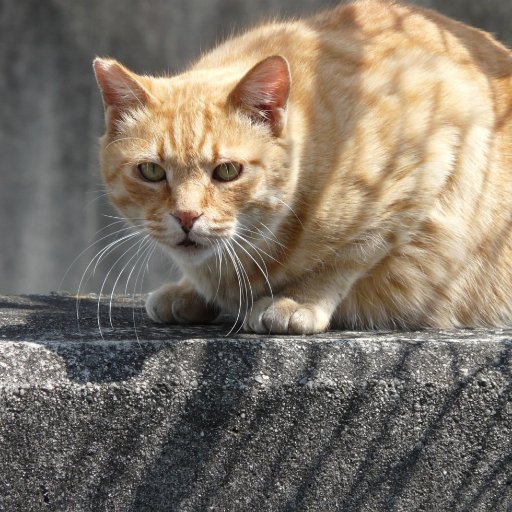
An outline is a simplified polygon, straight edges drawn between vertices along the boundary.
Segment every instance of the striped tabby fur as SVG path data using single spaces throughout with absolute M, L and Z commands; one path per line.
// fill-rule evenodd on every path
M 330 328 L 404 328 L 506 325 L 512 321 L 512 53 L 487 34 L 423 8 L 377 0 L 362 0 L 304 20 L 264 24 L 221 44 L 177 77 L 138 76 L 112 59 L 96 59 L 94 66 L 105 104 L 107 130 L 101 142 L 102 174 L 113 202 L 127 219 L 144 219 L 146 231 L 166 249 L 184 274 L 180 283 L 166 284 L 149 296 L 146 307 L 150 318 L 162 322 L 205 322 L 224 310 L 235 314 L 251 332 L 316 333 Z M 138 165 L 146 162 L 159 164 L 165 171 L 165 179 L 155 182 L 143 180 Z M 218 181 L 215 169 L 224 163 L 242 165 L 242 173 L 231 181 Z

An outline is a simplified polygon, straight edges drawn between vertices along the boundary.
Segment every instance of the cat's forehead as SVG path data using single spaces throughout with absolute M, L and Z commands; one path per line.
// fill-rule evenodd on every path
M 159 96 L 160 102 L 152 108 L 144 129 L 146 138 L 151 141 L 150 150 L 156 160 L 188 166 L 194 163 L 212 162 L 225 158 L 226 153 L 232 152 L 234 147 L 241 150 L 238 134 L 240 127 L 233 123 L 233 117 L 227 112 L 225 94 L 199 80 L 167 87 L 166 91 L 161 90 Z
M 217 128 L 223 121 L 223 114 L 214 98 L 210 98 L 197 87 L 175 87 L 162 81 L 152 90 L 153 96 L 159 101 L 154 101 L 146 108 L 126 117 L 120 126 L 121 135 L 136 137 L 140 144 L 134 144 L 133 149 L 142 153 L 145 159 L 156 161 L 188 163 L 191 159 L 198 160 L 210 160 L 215 157 L 219 146 L 215 142 L 218 138 Z
M 177 111 L 191 113 L 198 110 L 203 110 L 214 105 L 222 105 L 226 100 L 229 94 L 236 82 L 229 74 L 226 76 L 209 73 L 199 72 L 195 72 L 168 78 L 155 79 L 152 83 L 152 93 L 157 99 L 163 109 L 169 108 Z
M 219 75 L 219 80 L 213 80 L 209 73 L 194 73 L 190 77 L 164 78 L 154 79 L 151 83 L 151 93 L 155 101 L 125 117 L 120 126 L 119 135 L 127 140 L 131 159 L 161 162 L 174 166 L 187 168 L 208 165 L 225 160 L 248 161 L 259 157 L 260 149 L 258 130 L 250 128 L 250 123 L 236 115 L 228 105 L 228 97 L 236 82 L 236 74 L 228 79 Z

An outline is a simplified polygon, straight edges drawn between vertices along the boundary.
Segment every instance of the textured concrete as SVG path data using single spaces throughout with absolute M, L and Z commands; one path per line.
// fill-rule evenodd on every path
M 312 337 L 268 337 L 240 334 L 225 337 L 230 325 L 203 327 L 160 327 L 147 322 L 129 300 L 116 301 L 112 309 L 113 329 L 108 322 L 108 301 L 101 301 L 100 314 L 104 340 L 98 334 L 96 301 L 91 297 L 82 298 L 80 328 L 76 324 L 74 298 L 56 296 L 0 297 L 0 511 L 53 511 L 323 511 L 507 511 L 512 509 L 512 331 L 333 332 Z
M 297 16 L 335 5 L 336 0 L 78 0 L 1 0 L 0 5 L 0 150 L 0 293 L 48 292 L 57 288 L 68 265 L 89 243 L 94 234 L 112 220 L 101 215 L 112 212 L 106 205 L 98 172 L 97 139 L 103 131 L 103 115 L 100 97 L 91 69 L 91 62 L 95 55 L 109 55 L 119 59 L 140 73 L 176 72 L 201 53 L 233 32 L 262 19 L 278 16 Z M 424 0 L 416 2 L 437 8 L 445 13 L 491 31 L 505 42 L 512 43 L 512 2 L 508 0 Z M 96 251 L 92 247 L 71 269 L 63 288 L 76 292 L 82 271 Z M 105 259 L 105 267 L 89 280 L 88 289 L 99 293 L 104 273 L 120 254 L 115 253 Z M 147 281 L 147 290 L 158 283 L 166 265 L 154 257 Z

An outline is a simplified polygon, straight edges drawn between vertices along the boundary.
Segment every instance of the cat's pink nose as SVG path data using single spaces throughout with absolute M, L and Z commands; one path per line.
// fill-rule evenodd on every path
M 187 233 L 191 230 L 195 222 L 202 214 L 202 213 L 195 211 L 178 211 L 172 214 L 177 219 L 181 226 L 183 230 Z

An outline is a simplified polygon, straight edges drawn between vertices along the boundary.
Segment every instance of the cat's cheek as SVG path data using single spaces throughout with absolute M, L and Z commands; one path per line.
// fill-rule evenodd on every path
M 125 195 L 121 195 L 119 196 L 112 196 L 111 199 L 113 203 L 121 214 L 125 217 L 127 221 L 134 221 L 143 218 L 143 214 L 142 209 L 129 198 Z
M 266 184 L 260 184 L 253 190 L 252 201 L 260 204 L 264 204 L 270 207 L 271 206 L 276 203 L 274 194 L 275 192 L 267 187 Z

